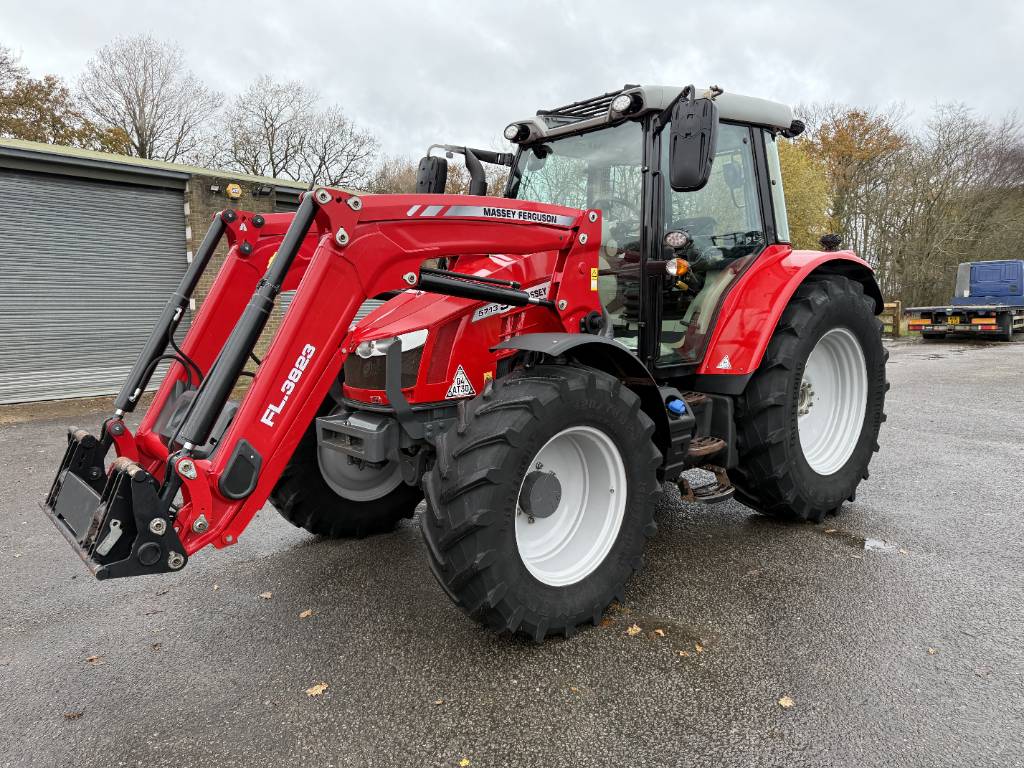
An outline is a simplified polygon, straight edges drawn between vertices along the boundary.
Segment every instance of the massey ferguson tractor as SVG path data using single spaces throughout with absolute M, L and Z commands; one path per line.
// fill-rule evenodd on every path
M 200 549 L 233 545 L 267 500 L 291 523 L 325 537 L 362 536 L 389 530 L 425 501 L 420 523 L 432 571 L 450 599 L 489 628 L 542 639 L 596 621 L 642 563 L 646 540 L 655 534 L 654 512 L 664 484 L 677 484 L 684 502 L 713 503 L 733 497 L 758 512 L 788 520 L 818 522 L 853 498 L 877 445 L 887 383 L 878 315 L 883 303 L 870 267 L 849 250 L 799 251 L 790 246 L 777 143 L 804 128 L 785 105 L 710 89 L 629 86 L 512 123 L 504 132 L 515 154 L 437 144 L 420 163 L 416 194 L 364 195 L 320 186 L 305 193 L 294 215 L 220 211 L 96 435 L 74 428 L 44 510 L 98 579 L 180 571 Z M 174 337 L 201 275 L 223 238 L 230 251 L 184 339 Z M 282 290 L 295 294 L 262 361 L 253 352 Z M 462 154 L 472 179 L 469 195 L 446 195 L 447 157 Z M 125 423 L 163 360 L 170 368 L 134 434 Z M 483 163 L 509 166 L 504 197 L 487 197 Z M 249 360 L 257 366 L 244 397 L 233 399 Z M 385 301 L 356 323 L 357 310 L 370 299 Z

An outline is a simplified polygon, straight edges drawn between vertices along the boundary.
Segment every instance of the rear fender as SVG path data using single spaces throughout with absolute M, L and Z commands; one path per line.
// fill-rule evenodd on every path
M 554 357 L 563 356 L 578 363 L 603 371 L 617 377 L 640 398 L 642 410 L 653 420 L 655 427 L 654 442 L 664 457 L 668 455 L 671 443 L 670 429 L 666 407 L 656 383 L 650 372 L 639 359 L 619 343 L 609 338 L 587 334 L 569 333 L 534 333 L 513 337 L 493 347 L 494 351 L 511 349 L 520 351 L 540 353 Z
M 883 310 L 883 299 L 871 267 L 851 251 L 822 252 L 814 251 L 795 251 L 787 247 L 776 246 L 756 261 L 740 278 L 724 300 L 708 348 L 698 372 L 697 389 L 740 394 L 747 379 L 759 366 L 772 335 L 786 306 L 800 285 L 812 275 L 841 275 L 860 282 L 864 287 L 865 294 L 874 300 L 876 315 Z

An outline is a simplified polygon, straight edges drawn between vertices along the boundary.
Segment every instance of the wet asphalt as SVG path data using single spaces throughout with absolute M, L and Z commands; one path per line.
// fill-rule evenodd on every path
M 60 458 L 65 424 L 96 427 L 102 411 L 96 402 L 0 408 L 0 766 L 662 766 L 1024 766 L 1024 344 L 891 343 L 889 412 L 869 480 L 841 514 L 819 525 L 791 526 L 761 518 L 735 502 L 708 508 L 681 504 L 674 492 L 662 505 L 646 568 L 629 586 L 625 604 L 609 612 L 602 626 L 541 645 L 490 635 L 449 603 L 429 572 L 420 535 L 411 521 L 387 536 L 358 541 L 323 541 L 294 528 L 265 507 L 234 548 L 199 553 L 180 574 L 96 583 L 37 508 Z M 316 697 L 305 692 L 321 682 L 328 686 Z

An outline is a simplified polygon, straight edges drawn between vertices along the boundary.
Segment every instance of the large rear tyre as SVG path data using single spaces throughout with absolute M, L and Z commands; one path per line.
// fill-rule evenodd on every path
M 859 483 L 868 477 L 868 463 L 878 447 L 877 436 L 884 417 L 884 400 L 888 385 L 884 374 L 888 354 L 881 342 L 882 323 L 874 316 L 874 301 L 865 295 L 861 284 L 839 276 L 806 282 L 797 291 L 782 316 L 763 359 L 738 403 L 738 429 L 739 467 L 734 473 L 738 499 L 762 513 L 791 520 L 819 522 L 853 496 Z
M 1012 342 L 1014 333 L 1013 326 L 1013 318 L 1009 312 L 1005 313 L 1000 322 L 1001 328 L 999 339 L 1006 342 Z
M 390 531 L 403 519 L 411 518 L 422 497 L 420 490 L 394 478 L 397 468 L 386 465 L 381 468 L 367 467 L 361 470 L 354 465 L 347 467 L 338 464 L 342 457 L 332 459 L 332 466 L 322 467 L 314 421 L 303 437 L 270 495 L 269 501 L 287 521 L 314 534 L 330 538 L 360 538 Z
M 509 374 L 467 404 L 464 421 L 444 433 L 437 444 L 437 465 L 424 477 L 428 511 L 420 517 L 432 569 L 445 592 L 467 613 L 494 630 L 525 634 L 538 641 L 551 634 L 571 635 L 582 622 L 598 623 L 606 607 L 615 599 L 621 599 L 627 579 L 642 566 L 645 542 L 657 529 L 652 517 L 661 490 L 656 471 L 663 458 L 653 442 L 654 424 L 641 410 L 639 398 L 616 378 L 596 370 L 564 365 L 543 365 Z

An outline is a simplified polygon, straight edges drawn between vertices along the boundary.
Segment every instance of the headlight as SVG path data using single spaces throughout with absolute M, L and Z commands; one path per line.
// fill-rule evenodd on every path
M 621 114 L 628 114 L 637 111 L 642 103 L 641 97 L 637 92 L 620 94 L 613 99 L 610 106 L 610 111 Z
M 348 357 L 344 366 L 344 378 L 346 385 L 364 389 L 383 390 L 386 385 L 387 363 L 386 353 L 396 339 L 400 339 L 402 343 L 400 366 L 401 386 L 404 388 L 414 386 L 416 382 L 428 333 L 425 328 L 393 337 L 363 341 L 356 347 L 355 354 Z
M 514 123 L 507 126 L 504 131 L 504 137 L 511 142 L 521 142 L 528 138 L 530 134 L 529 126 L 525 124 L 518 124 Z
M 392 337 L 363 341 L 356 347 L 356 354 L 360 357 L 366 359 L 372 357 L 385 355 L 388 349 L 396 339 L 401 340 L 403 353 L 423 346 L 427 340 L 428 334 L 426 328 Z

